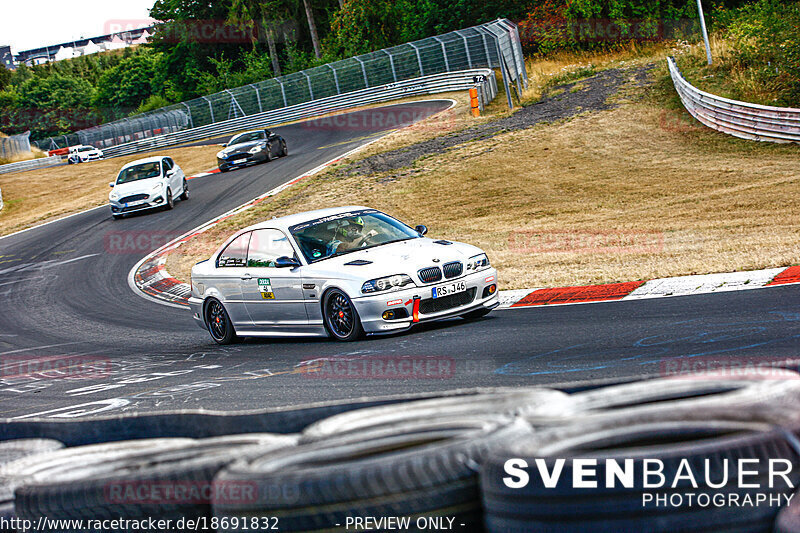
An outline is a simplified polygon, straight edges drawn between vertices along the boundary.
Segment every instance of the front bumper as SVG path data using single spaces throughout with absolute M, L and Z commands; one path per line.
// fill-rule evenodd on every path
M 188 299 L 189 306 L 192 313 L 192 316 L 196 324 L 202 329 L 206 330 L 207 328 L 203 318 L 202 317 L 203 306 L 204 300 L 193 296 Z
M 403 290 L 380 293 L 352 299 L 366 333 L 387 333 L 410 328 L 414 324 L 458 316 L 482 309 L 493 309 L 499 305 L 499 292 L 497 288 L 497 272 L 493 267 L 481 271 L 456 278 Z M 466 295 L 456 293 L 450 301 L 444 301 L 448 297 L 432 299 L 432 288 L 447 284 L 464 281 L 466 285 Z M 384 311 L 397 311 L 403 318 L 388 320 L 383 318 Z M 415 319 L 414 313 L 415 299 L 419 300 L 418 311 Z M 494 284 L 495 290 L 488 295 L 489 288 Z
M 119 214 L 125 214 L 144 210 L 157 208 L 166 205 L 166 200 L 164 196 L 160 194 L 156 194 L 151 196 L 140 204 L 134 205 L 122 204 L 117 201 L 110 201 L 109 203 L 112 214 L 118 215 Z
M 252 154 L 248 153 L 246 158 L 238 158 L 234 159 L 232 158 L 222 159 L 218 158 L 218 167 L 222 170 L 226 170 L 264 162 L 266 159 L 266 152 L 262 150 L 263 151 Z

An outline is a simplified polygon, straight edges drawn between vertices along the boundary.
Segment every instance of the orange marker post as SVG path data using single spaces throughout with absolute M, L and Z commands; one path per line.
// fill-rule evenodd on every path
M 480 117 L 480 108 L 478 98 L 478 92 L 477 87 L 471 87 L 469 91 L 471 106 L 471 112 L 474 117 Z

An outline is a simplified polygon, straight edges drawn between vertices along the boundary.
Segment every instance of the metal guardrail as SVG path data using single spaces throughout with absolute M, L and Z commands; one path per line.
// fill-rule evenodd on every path
M 157 149 L 203 139 L 213 136 L 231 134 L 245 129 L 270 127 L 283 123 L 315 117 L 346 109 L 412 96 L 462 90 L 477 86 L 481 105 L 485 106 L 496 97 L 498 88 L 494 72 L 490 69 L 476 69 L 454 72 L 449 72 L 392 83 L 333 96 L 279 109 L 206 125 L 200 127 L 162 135 L 111 147 L 104 150 L 105 157 L 114 157 Z M 483 77 L 483 81 L 475 84 L 474 77 Z
M 688 83 L 679 70 L 673 57 L 668 57 L 669 70 L 676 90 L 688 112 L 701 123 L 715 130 L 744 139 L 780 143 L 800 143 L 800 109 L 766 106 L 733 100 L 717 96 L 700 90 Z
M 40 158 L 17 162 L 4 165 L 0 165 L 0 174 L 24 171 L 55 166 L 63 164 L 61 156 L 52 156 L 50 157 Z

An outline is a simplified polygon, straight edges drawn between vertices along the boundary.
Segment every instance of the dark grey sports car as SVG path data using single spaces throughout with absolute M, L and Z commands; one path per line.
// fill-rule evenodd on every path
M 281 136 L 265 129 L 242 133 L 233 137 L 217 155 L 219 170 L 225 172 L 238 167 L 270 161 L 273 157 L 280 157 L 288 155 L 288 151 L 285 139 Z

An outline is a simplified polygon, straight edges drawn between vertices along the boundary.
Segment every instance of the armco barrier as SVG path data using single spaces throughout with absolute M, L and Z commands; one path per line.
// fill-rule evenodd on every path
M 781 143 L 800 143 L 800 109 L 766 106 L 726 99 L 700 90 L 688 83 L 679 70 L 673 57 L 668 57 L 669 70 L 676 90 L 688 112 L 701 123 L 715 130 L 745 139 Z
M 152 150 L 202 139 L 212 136 L 230 134 L 244 129 L 269 127 L 286 122 L 311 118 L 346 109 L 412 96 L 461 90 L 465 91 L 474 86 L 478 86 L 479 98 L 483 106 L 491 101 L 497 96 L 497 84 L 493 69 L 476 69 L 453 72 L 447 72 L 364 89 L 283 108 L 215 123 L 192 129 L 157 136 L 104 149 L 105 157 L 114 157 Z M 476 76 L 480 80 L 475 83 Z
M 62 158 L 59 156 L 40 158 L 12 163 L 4 165 L 0 165 L 0 174 L 23 171 L 60 165 L 62 164 Z

